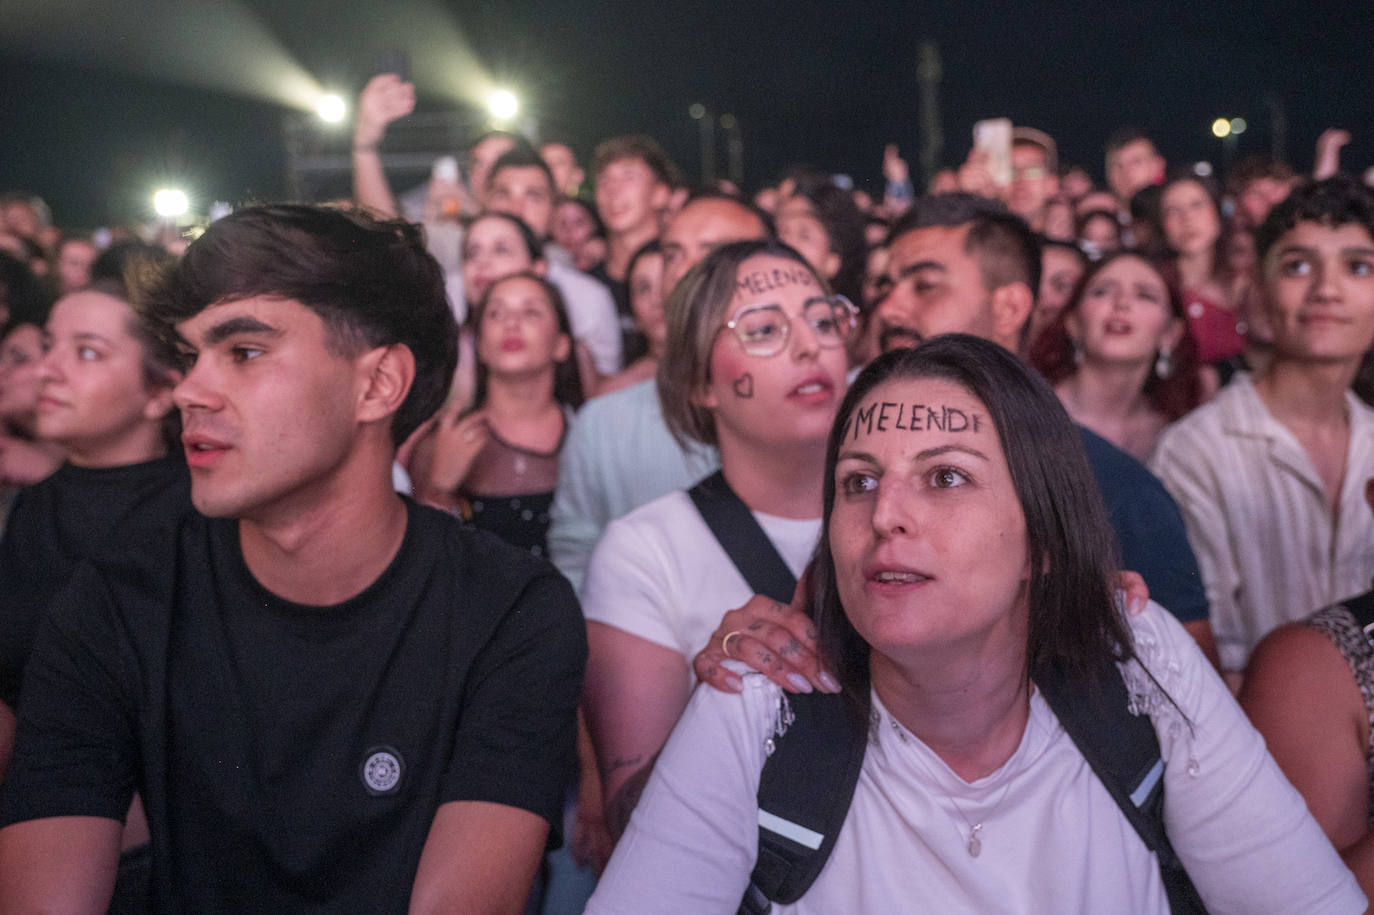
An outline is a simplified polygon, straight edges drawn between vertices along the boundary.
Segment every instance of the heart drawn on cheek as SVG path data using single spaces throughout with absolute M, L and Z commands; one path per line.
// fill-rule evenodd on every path
M 751 373 L 745 373 L 734 381 L 733 386 L 734 393 L 741 399 L 751 399 L 754 394 L 754 380 Z

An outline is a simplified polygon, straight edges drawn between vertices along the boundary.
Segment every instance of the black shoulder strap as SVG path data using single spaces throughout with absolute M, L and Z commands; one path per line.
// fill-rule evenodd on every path
M 1341 601 L 1341 606 L 1345 607 L 1354 617 L 1370 644 L 1374 647 L 1374 589 L 1355 597 Z
M 693 486 L 687 493 L 713 534 L 754 592 L 768 596 L 783 603 L 789 603 L 792 599 L 797 581 L 770 540 L 748 508 L 730 488 L 720 470 Z
M 1156 854 L 1172 913 L 1206 913 L 1191 881 L 1174 852 L 1164 829 L 1164 765 L 1153 725 L 1148 716 L 1129 713 L 1126 686 L 1119 670 L 1113 664 L 1092 684 L 1058 672 L 1036 678 L 1036 684 L 1061 724 L 1146 845 Z
M 867 728 L 858 727 L 842 695 L 816 692 L 786 696 L 794 716 L 784 735 L 773 738 L 773 750 L 762 770 L 758 794 L 759 808 L 759 839 L 758 856 L 740 912 L 752 915 L 769 912 L 772 900 L 786 905 L 799 899 L 810 887 L 828 859 L 852 801 L 867 745 Z

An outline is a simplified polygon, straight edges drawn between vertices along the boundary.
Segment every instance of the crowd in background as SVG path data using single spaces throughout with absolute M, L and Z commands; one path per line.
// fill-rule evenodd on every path
M 1200 607 L 1169 606 L 1167 577 L 1136 568 L 1252 714 L 1282 767 L 1367 893 L 1374 886 L 1373 787 L 1374 651 L 1340 616 L 1295 632 L 1284 627 L 1369 588 L 1374 569 L 1374 297 L 1374 196 L 1342 171 L 1343 130 L 1318 138 L 1314 175 L 1269 156 L 1245 157 L 1224 175 L 1171 163 L 1144 131 L 1122 129 L 1106 137 L 1103 187 L 1080 165 L 1061 162 L 1052 135 L 1016 125 L 1001 149 L 976 143 L 965 160 L 918 189 L 898 147 L 874 155 L 882 193 L 861 191 L 815 167 L 798 165 L 751 194 L 726 182 L 694 188 L 651 137 L 611 137 L 590 151 L 497 130 L 476 138 L 456 174 L 442 167 L 420 188 L 393 188 L 385 167 L 387 126 L 414 111 L 414 86 L 382 74 L 360 95 L 352 147 L 353 207 L 421 225 L 459 328 L 459 362 L 443 406 L 401 444 L 393 472 L 397 489 L 552 562 L 578 590 L 590 627 L 579 784 L 570 788 L 566 853 L 551 858 L 544 910 L 577 911 L 607 861 L 698 678 L 716 686 L 738 675 L 692 661 L 714 645 L 732 660 L 765 651 L 719 620 L 753 592 L 718 587 L 711 567 L 674 555 L 700 546 L 677 538 L 686 504 L 643 509 L 722 467 L 797 579 L 817 544 L 826 438 L 848 378 L 884 354 L 954 330 L 1003 344 L 1047 380 L 1071 420 L 1108 444 L 1122 479 L 1159 481 L 1181 511 L 1180 540 Z M 186 483 L 172 393 L 183 367 L 137 327 L 140 279 L 180 258 L 194 234 L 141 238 L 127 229 L 92 236 L 54 224 L 39 195 L 14 191 L 0 196 L 0 485 L 5 503 L 28 511 L 0 542 L 0 625 L 5 633 L 1 774 L 9 757 L 25 657 L 44 605 L 82 558 L 98 553 L 122 522 Z M 710 347 L 729 330 L 752 358 L 812 342 L 804 373 L 778 380 L 761 368 L 730 378 Z M 1299 699 L 1330 700 L 1333 689 L 1354 721 L 1309 761 Z M 35 506 L 69 520 L 89 511 L 51 566 L 28 539 L 47 529 Z M 1303 350 L 1310 324 L 1331 320 L 1354 352 Z M 699 603 L 688 621 L 634 619 L 636 602 Z M 769 384 L 786 385 L 776 402 L 822 408 L 788 425 L 769 414 Z M 1339 250 L 1292 239 L 1305 224 L 1348 232 Z M 1285 224 L 1268 219 L 1299 188 L 1324 189 Z M 1234 439 L 1247 422 L 1275 444 L 1259 459 Z M 734 308 L 737 289 L 783 313 L 782 323 Z M 796 323 L 776 301 L 789 284 L 808 287 Z M 912 256 L 911 239 L 936 227 L 958 232 Z M 79 506 L 31 495 L 53 477 Z M 1284 283 L 1315 283 L 1286 310 Z M 1326 671 L 1323 689 L 1307 686 L 1308 670 Z M 128 845 L 147 839 L 131 814 Z M 125 476 L 80 476 L 115 467 Z

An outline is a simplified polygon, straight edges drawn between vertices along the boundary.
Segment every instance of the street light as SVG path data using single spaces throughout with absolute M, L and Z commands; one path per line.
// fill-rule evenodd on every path
M 153 196 L 153 206 L 157 215 L 165 219 L 173 219 L 186 214 L 189 208 L 189 201 L 187 195 L 179 189 L 165 188 L 157 190 Z
M 714 129 L 715 120 L 709 108 L 704 103 L 698 102 L 689 106 L 688 112 L 690 117 L 698 122 L 700 133 L 701 167 L 701 182 L 704 187 L 715 184 L 716 170 Z
M 325 94 L 318 99 L 317 106 L 317 113 L 322 120 L 331 123 L 337 123 L 342 121 L 346 113 L 346 105 L 343 99 L 335 94 Z
M 1230 119 L 1229 126 L 1231 135 L 1239 135 L 1245 132 L 1248 126 L 1245 119 L 1238 117 Z
M 493 92 L 488 99 L 488 107 L 493 117 L 499 121 L 508 121 L 515 116 L 519 108 L 519 104 L 515 95 L 508 90 L 502 89 Z
M 1218 118 L 1211 124 L 1211 129 L 1214 136 L 1220 139 L 1229 136 L 1232 131 L 1231 120 L 1224 118 Z

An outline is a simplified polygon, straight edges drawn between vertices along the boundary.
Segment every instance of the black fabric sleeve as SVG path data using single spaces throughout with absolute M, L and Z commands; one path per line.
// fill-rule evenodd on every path
M 53 816 L 98 816 L 123 822 L 134 792 L 138 761 L 137 738 L 137 667 L 108 588 L 92 566 L 83 563 L 54 601 L 39 628 L 33 652 L 25 674 L 14 752 L 0 796 L 0 825 Z
M 550 821 L 553 836 L 559 833 L 565 794 L 576 773 L 576 718 L 587 654 L 585 625 L 572 590 L 566 579 L 549 568 L 529 581 L 473 664 L 463 699 L 463 711 L 440 801 L 473 800 L 497 803 L 529 810 Z

